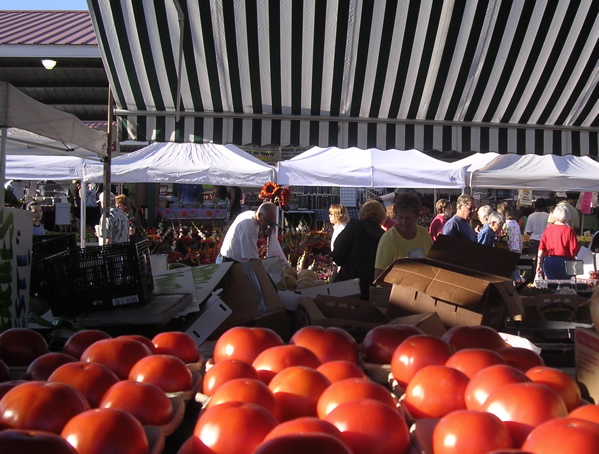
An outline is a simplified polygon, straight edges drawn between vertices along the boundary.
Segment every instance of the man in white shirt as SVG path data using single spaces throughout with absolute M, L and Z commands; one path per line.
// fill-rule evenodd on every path
M 274 203 L 265 202 L 255 211 L 246 211 L 239 214 L 226 232 L 221 248 L 220 253 L 222 261 L 246 262 L 254 258 L 259 258 L 257 242 L 260 237 L 268 238 L 276 225 L 277 207 Z
M 536 257 L 540 240 L 548 222 L 549 213 L 546 211 L 547 205 L 545 199 L 540 198 L 535 201 L 535 211 L 528 216 L 527 222 L 525 228 L 525 233 L 530 236 L 529 241 L 528 254 Z

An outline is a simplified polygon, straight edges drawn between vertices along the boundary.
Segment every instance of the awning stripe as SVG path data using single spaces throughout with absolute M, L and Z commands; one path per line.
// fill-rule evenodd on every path
M 184 13 L 184 62 L 182 74 L 177 74 L 179 24 L 173 2 L 143 2 L 90 0 L 90 9 L 116 102 L 123 139 L 233 142 L 239 145 L 358 146 L 384 148 L 407 148 L 514 153 L 598 154 L 596 129 L 599 124 L 599 0 L 545 0 L 539 1 L 475 0 L 434 2 L 382 0 L 374 2 L 359 0 L 179 0 Z M 177 78 L 181 77 L 182 112 L 180 122 L 169 119 L 175 115 Z

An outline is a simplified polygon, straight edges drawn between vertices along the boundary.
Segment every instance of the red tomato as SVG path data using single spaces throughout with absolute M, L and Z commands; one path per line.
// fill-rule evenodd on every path
M 307 453 L 314 454 L 353 454 L 352 452 L 344 442 L 330 435 L 322 433 L 297 433 L 295 434 L 289 434 L 280 436 L 268 441 L 265 441 L 257 447 L 253 454 L 303 454 Z
M 475 454 L 486 453 L 493 450 L 513 448 L 513 446 L 509 430 L 503 422 L 493 414 L 484 412 L 464 410 L 458 410 L 445 415 L 436 425 L 433 431 L 433 453 L 438 454 Z
M 410 438 L 408 428 L 404 419 L 397 410 L 376 400 L 366 399 L 357 399 L 344 402 L 335 408 L 324 419 L 336 426 L 341 432 L 346 443 L 354 454 L 386 454 L 407 453 L 410 443 Z
M 426 366 L 433 365 L 443 365 L 453 353 L 452 347 L 446 342 L 440 338 L 428 335 L 415 335 L 407 338 L 397 347 L 393 354 L 391 362 L 391 373 L 400 386 L 405 388 L 416 372 Z
M 435 365 L 425 367 L 416 373 L 406 388 L 403 403 L 413 418 L 440 418 L 455 410 L 465 409 L 464 393 L 468 382 L 468 377 L 458 370 L 444 366 Z
M 586 420 L 594 423 L 599 424 L 599 405 L 591 404 L 584 404 L 569 412 L 568 418 L 574 418 Z
M 581 391 L 575 379 L 563 371 L 555 368 L 543 366 L 538 366 L 530 369 L 526 372 L 526 376 L 533 382 L 543 384 L 554 390 L 563 400 L 569 412 L 573 410 L 579 406 L 581 402 Z
M 351 378 L 332 383 L 321 395 L 317 404 L 317 415 L 323 420 L 331 411 L 342 403 L 350 400 L 359 399 L 368 399 L 377 400 L 387 405 L 391 408 L 397 410 L 397 403 L 387 388 L 369 379 Z
M 465 391 L 465 401 L 467 410 L 482 410 L 483 405 L 488 397 L 493 391 L 502 386 L 508 384 L 526 382 L 530 382 L 530 379 L 521 371 L 511 366 L 500 364 L 487 367 L 475 374 L 470 380 Z
M 62 365 L 53 372 L 48 379 L 49 382 L 56 382 L 68 384 L 82 393 L 92 408 L 98 407 L 102 398 L 107 390 L 113 385 L 119 381 L 118 377 L 112 371 L 102 364 L 96 363 L 90 363 L 78 361 Z
M 288 435 L 300 433 L 324 433 L 332 436 L 343 442 L 344 441 L 341 432 L 331 423 L 316 417 L 306 416 L 308 417 L 301 417 L 280 423 L 272 430 L 268 433 L 264 440 L 265 441 L 284 435 Z
M 370 330 L 366 335 L 362 343 L 361 350 L 364 361 L 376 364 L 390 364 L 395 349 L 408 337 L 414 335 L 424 334 L 420 329 L 414 326 L 404 325 L 380 325 Z
M 129 373 L 134 364 L 142 358 L 151 355 L 150 349 L 140 342 L 132 339 L 120 338 L 110 338 L 101 340 L 95 342 L 86 349 L 81 356 L 81 361 L 88 362 L 96 362 L 104 365 L 114 372 L 119 379 L 127 379 Z
M 0 383 L 0 399 L 10 390 L 16 386 L 20 384 L 25 383 L 28 381 L 23 379 L 19 379 L 17 380 L 11 380 L 5 381 Z
M 275 374 L 290 366 L 304 366 L 316 369 L 321 363 L 313 352 L 304 347 L 288 344 L 268 348 L 258 355 L 252 364 L 258 374 L 259 379 L 268 384 Z
M 543 454 L 566 454 L 599 453 L 599 425 L 588 421 L 572 418 L 563 418 L 548 421 L 539 425 L 532 430 L 526 439 L 522 446 L 522 450 Z
M 152 340 L 155 347 L 155 354 L 167 354 L 175 356 L 182 360 L 185 363 L 194 363 L 200 361 L 200 354 L 199 347 L 194 338 L 183 332 L 173 331 L 158 333 Z
M 186 391 L 191 389 L 193 382 L 193 377 L 191 372 L 185 363 L 177 357 L 166 354 L 156 354 L 142 358 L 134 364 L 129 373 L 129 380 L 153 384 L 166 393 Z
M 533 351 L 525 348 L 517 347 L 506 347 L 498 351 L 508 365 L 515 367 L 525 373 L 529 369 L 538 366 L 544 366 L 545 364 L 541 356 Z
M 255 379 L 247 379 L 242 378 L 231 380 L 225 383 L 218 388 L 208 402 L 207 409 L 223 403 L 235 401 L 254 404 L 263 408 L 278 419 L 278 409 L 276 400 L 272 392 L 262 381 Z
M 28 366 L 32 361 L 40 356 L 49 352 L 48 346 L 46 341 L 42 335 L 36 331 L 26 328 L 11 328 L 0 333 L 0 358 L 9 366 Z
M 311 325 L 299 329 L 292 337 L 289 343 L 307 348 L 315 354 L 321 363 L 325 363 L 329 361 L 342 360 L 358 363 L 358 345 L 354 338 L 347 332 L 339 328 L 333 327 L 326 328 L 319 326 Z
M 340 360 L 336 361 L 331 361 L 321 364 L 316 370 L 324 375 L 331 383 L 348 378 L 366 378 L 366 375 L 361 368 L 354 363 L 347 361 Z
M 48 378 L 55 369 L 64 364 L 77 361 L 75 358 L 70 355 L 58 352 L 49 352 L 33 360 L 26 370 L 25 375 L 25 380 L 47 380 Z
M 482 325 L 480 326 L 471 326 L 459 325 L 451 328 L 441 337 L 447 342 L 457 351 L 466 348 L 480 348 L 498 351 L 507 345 L 496 330 L 490 327 Z
M 534 427 L 553 418 L 562 418 L 567 416 L 567 409 L 561 397 L 554 391 L 545 385 L 530 382 L 510 384 L 502 386 L 491 393 L 483 405 L 482 410 L 494 414 L 505 422 L 511 434 L 515 446 L 521 446 L 527 436 Z
M 198 438 L 192 435 L 182 444 L 176 454 L 214 454 L 214 451 L 209 448 Z
M 75 416 L 69 421 L 61 432 L 61 436 L 67 440 L 80 454 L 149 454 L 149 443 L 143 427 L 135 417 L 122 410 L 102 408 L 85 411 Z
M 60 383 L 52 383 L 40 381 L 30 381 L 16 386 L 5 394 L 0 401 L 0 421 L 13 428 L 31 430 L 43 430 L 59 434 L 66 423 L 74 416 L 89 409 L 89 405 L 84 396 L 74 388 L 68 385 Z
M 85 349 L 95 342 L 99 340 L 111 338 L 109 334 L 101 330 L 89 329 L 76 332 L 72 335 L 67 340 L 63 348 L 63 352 L 72 356 L 79 360 Z
M 262 441 L 267 434 L 276 426 L 277 422 L 275 418 L 262 407 L 249 403 L 235 401 L 227 402 L 209 408 L 202 412 L 194 428 L 194 435 L 217 454 L 226 454 L 230 453 L 243 454 L 251 454 Z
M 283 345 L 281 337 L 275 332 L 267 328 L 253 327 L 235 327 L 228 330 L 220 336 L 216 342 L 213 355 L 214 363 L 216 364 L 225 359 L 237 359 L 252 364 L 258 355 L 265 350 L 272 347 Z
M 11 375 L 10 370 L 7 364 L 1 358 L 0 361 L 0 382 L 11 380 Z
M 216 389 L 224 383 L 230 380 L 238 378 L 243 378 L 258 379 L 258 374 L 252 365 L 240 360 L 228 359 L 219 362 L 206 371 L 203 380 L 203 395 L 212 396 Z
M 273 393 L 279 410 L 279 421 L 285 421 L 305 416 L 316 416 L 316 407 L 319 399 L 322 393 L 331 383 L 324 375 L 314 369 L 302 366 L 291 366 L 279 372 L 273 377 L 268 386 Z
M 466 348 L 456 352 L 449 358 L 445 364 L 445 366 L 456 369 L 464 373 L 468 378 L 472 378 L 477 372 L 489 366 L 497 364 L 505 364 L 505 362 L 499 353 L 491 350 L 474 348 Z
M 123 380 L 116 383 L 106 391 L 100 403 L 99 408 L 111 408 L 126 411 L 138 419 L 142 425 L 152 425 L 159 426 L 164 425 L 171 421 L 173 417 L 173 410 L 171 402 L 164 392 L 158 387 L 150 383 L 145 383 L 128 380 Z
M 0 432 L 0 452 L 4 453 L 33 454 L 37 454 L 41 453 L 48 454 L 77 454 L 74 448 L 63 438 L 56 434 L 43 431 L 36 431 L 13 429 L 7 429 Z
M 140 342 L 147 346 L 154 355 L 156 352 L 156 348 L 151 340 L 146 337 L 141 335 L 137 335 L 133 334 L 134 335 L 123 335 L 119 336 L 119 337 L 132 339 Z

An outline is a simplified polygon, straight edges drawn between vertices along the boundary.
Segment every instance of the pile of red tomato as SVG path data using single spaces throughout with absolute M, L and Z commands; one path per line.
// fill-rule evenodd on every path
M 191 435 L 179 449 L 178 454 L 277 454 L 281 453 L 340 454 L 481 454 L 511 452 L 539 454 L 599 453 L 599 406 L 583 402 L 576 380 L 562 370 L 545 366 L 541 356 L 530 350 L 508 346 L 496 331 L 487 327 L 454 327 L 440 337 L 423 334 L 418 328 L 402 325 L 384 325 L 371 330 L 360 345 L 341 328 L 303 327 L 286 344 L 274 331 L 264 328 L 234 327 L 223 334 L 214 345 L 213 357 L 207 362 L 200 386 L 189 365 L 200 361 L 199 348 L 185 333 L 161 333 L 151 340 L 138 336 L 111 337 L 97 329 L 78 332 L 66 342 L 63 352 L 49 352 L 43 337 L 34 331 L 16 329 L 0 334 L 0 356 L 10 366 L 27 366 L 25 381 L 10 380 L 9 368 L 0 361 L 0 452 L 151 454 L 160 451 L 160 444 L 152 443 L 147 427 L 159 427 L 165 436 L 177 420 L 174 396 L 191 392 L 204 403 Z M 366 364 L 389 370 L 389 381 L 372 380 L 363 370 Z

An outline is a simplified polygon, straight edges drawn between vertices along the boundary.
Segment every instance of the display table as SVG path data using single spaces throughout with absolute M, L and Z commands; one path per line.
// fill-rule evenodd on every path
M 161 217 L 166 220 L 179 220 L 212 219 L 222 220 L 226 219 L 227 215 L 226 209 L 214 208 L 172 208 L 156 207 L 155 212 L 157 217 Z

